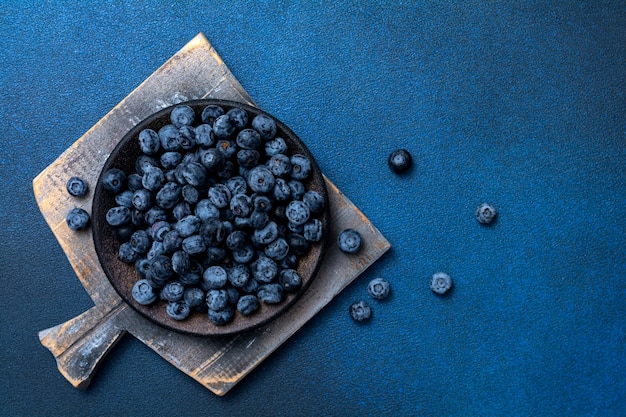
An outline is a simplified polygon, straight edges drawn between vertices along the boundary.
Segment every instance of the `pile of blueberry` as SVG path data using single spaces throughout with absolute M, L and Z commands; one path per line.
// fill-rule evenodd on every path
M 156 131 L 148 128 L 141 131 L 137 139 L 141 152 L 131 173 L 114 167 L 105 171 L 101 178 L 102 188 L 115 195 L 115 205 L 107 210 L 106 219 L 120 244 L 118 255 L 120 261 L 134 265 L 139 276 L 131 293 L 137 303 L 145 305 L 164 299 L 167 313 L 174 320 L 183 320 L 194 312 L 201 312 L 217 325 L 225 325 L 233 321 L 236 311 L 245 316 L 253 314 L 262 303 L 277 304 L 283 301 L 287 292 L 295 292 L 302 286 L 302 280 L 298 272 L 298 261 L 313 245 L 322 240 L 324 229 L 321 219 L 327 204 L 323 196 L 305 185 L 312 174 L 312 161 L 305 155 L 293 152 L 278 134 L 275 120 L 263 114 L 251 115 L 239 106 L 227 110 L 217 105 L 207 105 L 198 116 L 186 103 L 172 107 L 170 122 Z

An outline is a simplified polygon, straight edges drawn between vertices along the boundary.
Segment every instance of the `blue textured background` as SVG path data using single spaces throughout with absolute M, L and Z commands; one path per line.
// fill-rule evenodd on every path
M 186 2 L 108 1 L 34 2 L 3 0 L 0 4 L 0 166 L 2 237 L 0 241 L 0 414 L 9 416 L 128 415 L 574 415 L 626 415 L 626 96 L 626 7 L 623 2 L 349 2 Z M 128 335 L 109 354 L 88 391 L 74 390 L 57 371 L 52 355 L 38 343 L 37 332 L 65 321 L 93 306 L 38 210 L 32 194 L 32 179 L 167 59 L 202 30 L 258 105 L 287 123 L 308 144 L 327 176 L 362 210 L 392 243 L 392 250 L 223 398 L 215 396 Z M 355 326 L 346 311 L 353 300 L 367 297 L 366 282 L 381 275 L 392 283 L 393 297 L 383 302 L 373 302 L 374 318 L 367 326 Z M 410 175 L 393 176 L 385 163 L 388 153 L 399 146 L 411 150 L 416 163 Z M 450 273 L 456 286 L 450 297 L 438 298 L 428 288 L 428 277 L 438 269 Z M 475 206 L 486 199 L 501 210 L 497 225 L 481 228 L 472 217 Z

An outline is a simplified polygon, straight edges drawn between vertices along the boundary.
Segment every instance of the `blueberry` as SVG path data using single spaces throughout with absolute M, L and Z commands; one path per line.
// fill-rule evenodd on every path
M 221 152 L 225 159 L 228 160 L 232 159 L 236 154 L 238 149 L 235 141 L 227 139 L 219 139 L 216 144 L 216 149 Z
M 200 229 L 200 235 L 208 247 L 209 246 L 216 246 L 220 245 L 227 235 L 226 231 L 225 231 L 223 222 L 217 218 L 210 218 L 202 222 Z
M 309 220 L 310 216 L 310 210 L 307 204 L 301 201 L 297 200 L 292 200 L 287 206 L 285 214 L 289 222 L 290 222 L 296 225 L 303 225 Z
M 261 135 L 256 130 L 252 129 L 242 129 L 238 134 L 236 138 L 236 145 L 243 149 L 255 150 L 259 148 L 262 142 Z
M 227 114 L 237 129 L 242 129 L 247 125 L 248 121 L 248 116 L 247 112 L 243 109 L 239 107 L 235 107 L 227 111 L 226 115 Z
M 171 301 L 167 303 L 166 308 L 166 312 L 168 316 L 175 320 L 184 320 L 189 316 L 190 312 L 190 308 L 185 301 L 180 300 L 178 301 Z
M 188 285 L 195 285 L 201 282 L 204 270 L 202 266 L 198 260 L 190 258 L 190 263 L 189 267 L 187 271 L 179 275 L 179 279 L 183 284 Z
M 290 173 L 292 178 L 299 180 L 303 180 L 309 177 L 311 173 L 312 167 L 311 162 L 306 156 L 299 154 L 295 154 L 291 156 L 290 161 L 292 165 L 292 168 Z
M 165 152 L 161 155 L 159 160 L 160 164 L 164 169 L 169 170 L 173 169 L 181 163 L 183 156 L 180 152 L 174 151 L 168 151 L 170 152 Z
M 214 120 L 221 116 L 225 114 L 224 110 L 221 106 L 215 105 L 209 105 L 203 109 L 203 111 L 201 115 L 201 119 L 204 124 L 208 124 L 213 127 Z
M 182 188 L 179 184 L 172 182 L 168 182 L 157 192 L 156 197 L 156 204 L 160 207 L 164 209 L 171 209 L 180 201 L 181 197 L 181 188 Z
M 246 194 L 247 190 L 247 183 L 244 177 L 239 176 L 235 176 L 228 179 L 225 184 L 230 191 L 232 196 L 239 194 Z
M 293 269 L 283 269 L 279 274 L 278 282 L 286 292 L 293 292 L 300 288 L 302 284 L 301 278 L 297 271 Z
M 337 240 L 338 245 L 340 250 L 346 253 L 352 254 L 356 253 L 360 250 L 362 243 L 361 234 L 360 236 L 359 232 L 353 229 L 345 229 L 338 235 Z
M 142 254 L 147 253 L 151 246 L 151 242 L 150 238 L 148 234 L 145 230 L 136 230 L 131 236 L 129 242 L 131 246 L 137 253 Z
M 260 135 L 262 139 L 266 141 L 271 139 L 275 136 L 277 131 L 277 127 L 275 121 L 271 118 L 265 115 L 259 114 L 253 118 L 251 125 L 253 129 L 257 131 Z
M 477 221 L 482 224 L 486 225 L 492 223 L 495 218 L 496 218 L 497 214 L 496 208 L 492 205 L 488 203 L 483 203 L 476 208 L 475 216 Z
M 407 150 L 403 149 L 398 149 L 393 151 L 390 155 L 388 159 L 388 165 L 394 172 L 398 173 L 402 173 L 407 171 L 411 168 L 412 164 L 412 158 L 410 154 Z
M 254 248 L 251 244 L 246 244 L 241 248 L 233 250 L 232 253 L 233 259 L 237 262 L 241 263 L 246 264 L 252 261 L 256 255 L 256 252 Z
M 228 301 L 229 301 L 228 292 L 224 289 L 211 289 L 207 292 L 206 301 L 207 305 L 210 310 L 218 311 L 227 308 L 229 304 Z
M 124 188 L 126 179 L 126 174 L 122 170 L 115 168 L 111 168 L 104 172 L 102 176 L 101 181 L 103 188 L 108 191 L 116 194 L 120 192 Z
M 228 276 L 226 270 L 220 266 L 214 265 L 205 269 L 203 275 L 203 280 L 207 288 L 212 289 L 218 289 L 223 288 L 226 284 L 228 280 Z
M 259 164 L 260 159 L 260 155 L 257 150 L 249 149 L 242 149 L 237 152 L 237 162 L 241 168 L 245 169 L 249 169 Z
M 251 276 L 249 268 L 244 264 L 236 264 L 228 270 L 227 274 L 228 276 L 228 280 L 232 286 L 239 288 L 245 286 Z
M 185 251 L 181 250 L 177 250 L 171 255 L 172 268 L 176 274 L 177 273 L 180 276 L 184 275 L 188 273 L 191 267 L 191 260 L 189 256 Z
M 135 161 L 135 165 L 136 173 L 141 176 L 145 175 L 145 170 L 149 167 L 159 167 L 159 161 L 154 157 L 145 154 L 141 154 Z
M 272 204 L 270 198 L 264 195 L 257 195 L 255 194 L 252 198 L 254 210 L 257 211 L 268 213 L 270 212 L 272 208 Z
M 274 176 L 269 169 L 263 166 L 258 166 L 251 169 L 248 180 L 248 184 L 251 190 L 257 193 L 268 193 L 273 190 L 275 182 Z
M 210 218 L 219 218 L 220 212 L 218 208 L 208 199 L 204 199 L 199 201 L 196 205 L 194 210 L 194 214 L 202 220 L 206 220 Z
M 225 114 L 218 117 L 214 120 L 213 126 L 213 131 L 215 135 L 218 139 L 227 139 L 231 137 L 235 130 L 236 126 L 228 115 Z
M 174 224 L 174 228 L 179 234 L 183 238 L 189 237 L 199 231 L 202 224 L 202 220 L 198 217 L 194 215 L 189 215 L 184 217 Z
M 178 151 L 180 148 L 178 137 L 178 128 L 172 124 L 168 124 L 160 128 L 158 132 L 159 140 L 160 138 L 161 148 L 165 151 Z
M 231 193 L 227 186 L 223 184 L 219 183 L 209 188 L 208 194 L 209 198 L 213 204 L 218 208 L 223 208 L 229 205 L 231 198 Z
M 146 279 L 141 279 L 136 281 L 132 289 L 132 296 L 134 300 L 138 303 L 142 305 L 148 305 L 152 303 L 157 299 L 157 295 L 150 284 Z
M 206 267 L 224 262 L 227 256 L 227 252 L 225 248 L 221 246 L 209 246 L 206 251 L 205 256 L 203 262 Z
M 244 194 L 238 194 L 231 198 L 230 203 L 230 208 L 234 215 L 240 217 L 245 217 L 249 215 L 252 211 L 253 207 L 252 202 L 250 197 Z
M 138 227 L 142 227 L 146 226 L 145 216 L 144 212 L 133 207 L 131 210 L 131 224 L 134 226 Z
M 134 192 L 138 190 L 143 188 L 142 181 L 142 176 L 136 173 L 127 176 L 127 182 L 126 186 L 129 191 Z
M 69 194 L 75 197 L 84 197 L 87 193 L 88 187 L 85 181 L 81 178 L 73 176 L 69 179 L 66 184 L 66 189 Z
M 190 126 L 194 123 L 195 119 L 195 115 L 194 111 L 190 106 L 186 105 L 176 105 L 172 110 L 170 114 L 170 118 L 173 125 L 179 128 L 183 126 Z
M 191 162 L 180 166 L 180 171 L 185 182 L 193 186 L 200 186 L 204 184 L 207 178 L 207 171 L 205 167 L 200 163 L 196 162 Z
M 68 226 L 71 230 L 77 231 L 81 231 L 87 229 L 89 225 L 90 221 L 90 217 L 88 213 L 84 209 L 80 208 L 74 208 L 69 211 L 66 217 L 66 222 Z
M 304 225 L 302 224 L 297 224 L 292 222 L 288 222 L 288 228 L 291 232 L 299 234 L 303 234 L 304 230 Z
M 150 249 L 146 255 L 146 258 L 151 261 L 158 256 L 166 254 L 164 248 L 163 250 L 163 246 L 162 242 L 154 241 L 153 241 Z
M 138 210 L 145 211 L 149 209 L 152 205 L 152 194 L 147 190 L 142 188 L 142 189 L 135 191 L 131 200 L 132 205 Z
M 269 216 L 266 212 L 257 210 L 253 210 L 253 211 L 248 218 L 248 226 L 254 229 L 259 229 L 264 228 L 268 224 L 269 220 Z
M 134 264 L 139 258 L 139 253 L 136 252 L 131 245 L 129 241 L 121 244 L 118 250 L 118 256 L 119 260 L 127 264 Z
M 157 206 L 153 206 L 145 213 L 144 217 L 145 223 L 151 226 L 158 221 L 163 221 L 167 220 L 167 212 L 162 208 Z
M 251 315 L 259 309 L 260 305 L 258 298 L 255 295 L 249 294 L 240 297 L 237 303 L 237 309 L 242 315 L 247 316 Z
M 184 201 L 179 201 L 174 207 L 172 210 L 172 214 L 175 220 L 179 220 L 187 216 L 192 214 L 191 205 L 188 203 Z
M 268 140 L 265 144 L 265 154 L 270 157 L 276 154 L 282 153 L 286 153 L 288 151 L 288 147 L 284 139 L 276 136 L 273 140 Z
M 388 281 L 383 278 L 373 278 L 369 283 L 367 288 L 369 293 L 372 298 L 380 300 L 388 297 L 390 293 L 390 285 Z
M 292 199 L 297 200 L 301 200 L 306 192 L 306 188 L 302 182 L 298 180 L 293 179 L 288 181 L 288 185 L 291 193 Z
M 280 237 L 268 244 L 265 248 L 264 253 L 270 258 L 274 260 L 281 260 L 285 258 L 289 252 L 289 246 L 285 239 Z
M 262 301 L 267 304 L 276 304 L 280 303 L 283 299 L 283 289 L 281 285 L 277 283 L 267 283 L 259 286 L 257 293 L 257 297 Z
M 371 308 L 366 302 L 361 300 L 354 303 L 350 306 L 349 311 L 352 319 L 358 322 L 363 322 L 369 320 L 371 316 Z
M 140 148 L 143 153 L 147 155 L 154 155 L 158 153 L 160 149 L 160 139 L 157 132 L 151 129 L 143 129 L 139 134 L 138 139 Z
M 160 168 L 152 166 L 145 166 L 144 169 L 144 174 L 142 178 L 142 184 L 144 188 L 151 191 L 155 191 L 159 189 L 166 181 L 165 176 L 163 172 Z
M 430 285 L 431 290 L 437 294 L 442 295 L 449 291 L 452 286 L 452 281 L 451 277 L 447 274 L 443 272 L 437 272 L 431 276 Z
M 272 282 L 278 273 L 278 266 L 273 260 L 265 256 L 261 256 L 251 264 L 251 271 L 254 278 L 256 280 L 263 283 L 268 283 Z
M 272 194 L 274 200 L 283 202 L 291 199 L 291 190 L 288 183 L 285 179 L 281 178 L 276 178 L 274 188 Z
M 200 163 L 205 167 L 208 172 L 217 172 L 223 168 L 225 162 L 225 158 L 224 154 L 215 148 L 209 148 L 200 152 Z
M 292 233 L 287 237 L 287 242 L 292 253 L 299 256 L 305 254 L 309 250 L 310 246 L 309 242 L 301 235 L 297 233 Z
M 320 213 L 324 210 L 325 204 L 324 198 L 318 192 L 313 190 L 309 190 L 304 194 L 302 198 L 309 208 L 312 213 Z
M 197 142 L 196 141 L 196 132 L 194 128 L 190 126 L 184 126 L 180 127 L 178 133 L 177 138 L 179 147 L 183 150 L 193 150 L 196 146 Z
M 195 139 L 197 144 L 205 147 L 209 147 L 213 145 L 215 141 L 215 137 L 211 125 L 207 124 L 202 124 L 195 127 Z
M 242 288 L 238 289 L 240 290 L 242 294 L 251 294 L 255 295 L 256 294 L 260 286 L 259 281 L 255 280 L 257 279 L 251 278 Z
M 150 262 L 147 258 L 143 257 L 141 257 L 136 260 L 135 265 L 135 269 L 141 279 L 145 279 L 150 272 Z
M 160 220 L 153 223 L 150 228 L 150 235 L 154 241 L 162 242 L 165 236 L 172 230 L 170 223 L 164 220 Z
M 184 290 L 184 285 L 178 281 L 171 281 L 167 283 L 163 287 L 160 292 L 160 299 L 167 301 L 178 301 L 183 298 Z
M 260 229 L 256 229 L 253 233 L 252 239 L 255 244 L 262 245 L 268 245 L 273 241 L 278 238 L 279 234 L 277 224 L 273 221 L 270 220 L 264 227 Z
M 290 158 L 286 155 L 282 153 L 277 153 L 271 156 L 267 164 L 269 168 L 276 177 L 283 177 L 288 176 L 291 171 L 292 166 L 291 165 Z
M 120 206 L 116 206 L 108 210 L 105 216 L 107 223 L 112 226 L 119 226 L 129 222 L 131 219 L 131 210 L 127 207 Z
M 240 230 L 235 230 L 228 235 L 226 239 L 226 245 L 230 250 L 234 250 L 243 248 L 248 242 L 248 234 Z
M 183 296 L 183 300 L 192 310 L 197 311 L 203 311 L 206 306 L 205 298 L 206 296 L 203 290 L 197 287 L 190 287 L 185 290 Z
M 219 326 L 229 324 L 234 318 L 234 310 L 232 306 L 228 306 L 221 310 L 216 310 L 208 309 L 208 317 L 210 321 Z
M 183 239 L 182 244 L 182 249 L 190 255 L 192 256 L 201 254 L 203 252 L 208 248 L 202 236 L 198 235 L 193 235 Z
M 131 208 L 133 207 L 132 202 L 133 193 L 129 190 L 125 190 L 115 195 L 115 200 L 117 204 L 117 205 L 126 207 Z
M 323 226 L 321 221 L 317 219 L 312 219 L 303 225 L 303 235 L 306 240 L 310 242 L 318 242 L 322 239 L 323 235 Z
M 150 269 L 150 276 L 154 283 L 160 286 L 164 285 L 174 274 L 172 263 L 170 258 L 165 255 L 161 254 L 156 256 L 151 260 Z

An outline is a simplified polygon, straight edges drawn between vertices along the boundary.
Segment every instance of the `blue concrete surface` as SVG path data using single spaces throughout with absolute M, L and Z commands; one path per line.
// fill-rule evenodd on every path
M 108 1 L 34 2 L 7 0 L 0 2 L 0 132 L 0 173 L 3 238 L 0 242 L 0 339 L 0 416 L 224 415 L 475 416 L 613 416 L 626 415 L 626 7 L 623 2 L 368 2 Z M 283 120 L 308 144 L 326 174 L 373 222 L 392 243 L 392 250 L 223 398 L 217 397 L 171 366 L 135 339 L 127 336 L 106 359 L 88 391 L 76 391 L 60 375 L 49 352 L 38 344 L 37 332 L 70 319 L 93 306 L 36 207 L 31 180 L 159 66 L 199 32 L 203 32 L 259 106 Z M 383 302 L 372 301 L 374 319 L 365 326 L 354 325 L 346 311 L 353 300 L 367 297 L 367 281 L 381 276 L 391 281 L 393 296 Z M 397 177 L 386 166 L 386 156 L 398 146 L 409 149 L 416 163 L 409 175 Z M 450 297 L 438 298 L 428 288 L 428 276 L 441 269 L 452 276 L 456 285 Z M 501 212 L 494 227 L 479 227 L 472 214 L 481 201 L 491 201 Z

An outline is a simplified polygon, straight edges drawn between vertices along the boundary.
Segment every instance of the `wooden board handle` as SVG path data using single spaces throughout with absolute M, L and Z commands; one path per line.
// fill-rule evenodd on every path
M 119 327 L 117 318 L 128 306 L 121 302 L 112 306 L 102 307 L 97 305 L 71 320 L 51 328 L 39 332 L 39 338 L 43 346 L 49 349 L 55 357 L 59 371 L 74 387 L 81 389 L 87 388 L 100 361 L 117 342 L 126 331 L 123 327 Z

